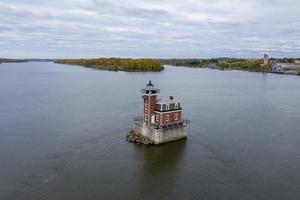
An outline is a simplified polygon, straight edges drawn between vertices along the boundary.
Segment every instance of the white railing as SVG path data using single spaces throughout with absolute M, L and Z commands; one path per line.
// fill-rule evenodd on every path
M 145 120 L 144 119 L 143 116 L 138 116 L 140 117 L 135 117 L 132 119 L 136 122 Z

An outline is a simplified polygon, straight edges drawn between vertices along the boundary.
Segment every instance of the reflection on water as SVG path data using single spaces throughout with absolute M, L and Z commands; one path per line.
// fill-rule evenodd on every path
M 168 196 L 168 193 L 172 192 L 173 189 L 170 185 L 170 181 L 176 181 L 176 174 L 180 173 L 181 168 L 184 164 L 184 157 L 187 139 L 183 139 L 181 140 L 156 146 L 147 146 L 135 145 L 137 150 L 136 151 L 141 162 L 142 168 L 136 178 L 141 186 L 141 190 L 137 191 L 141 196 L 147 196 L 149 195 L 153 198 L 158 198 L 164 196 Z M 157 194 L 157 188 L 161 188 L 159 194 Z
M 178 167 L 178 166 L 182 165 L 184 154 L 185 153 L 186 139 L 182 139 L 177 141 L 165 144 L 163 144 L 156 146 L 146 146 L 136 145 L 138 149 L 137 150 L 139 154 L 141 154 L 139 157 L 143 163 L 143 167 L 149 176 L 162 176 L 165 172 L 172 171 L 176 171 Z M 142 177 L 147 179 L 149 177 Z

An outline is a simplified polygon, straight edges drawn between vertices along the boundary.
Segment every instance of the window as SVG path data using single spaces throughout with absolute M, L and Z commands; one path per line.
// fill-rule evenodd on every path
M 148 121 L 148 117 L 145 113 L 144 117 L 144 121 Z
M 166 110 L 169 110 L 169 104 L 166 104 Z
M 178 113 L 174 113 L 174 121 L 177 121 L 178 119 Z
M 175 103 L 171 103 L 169 107 L 171 109 L 169 110 L 174 110 L 175 108 Z
M 165 115 L 165 121 L 168 122 L 169 122 L 169 114 Z
M 166 109 L 166 104 L 163 104 L 162 107 L 162 111 L 165 111 Z
M 160 115 L 156 114 L 156 120 L 155 118 L 157 124 L 159 121 L 159 119 Z

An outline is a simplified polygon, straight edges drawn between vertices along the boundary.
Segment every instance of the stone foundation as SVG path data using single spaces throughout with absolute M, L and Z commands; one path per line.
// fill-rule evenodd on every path
M 146 143 L 151 144 L 159 144 L 169 142 L 185 138 L 187 137 L 187 130 L 186 125 L 170 128 L 163 128 L 165 129 L 160 128 L 158 129 L 154 127 L 145 125 L 141 122 L 135 122 L 134 127 L 132 131 L 132 137 L 135 136 L 141 136 L 141 138 L 145 137 L 150 141 Z

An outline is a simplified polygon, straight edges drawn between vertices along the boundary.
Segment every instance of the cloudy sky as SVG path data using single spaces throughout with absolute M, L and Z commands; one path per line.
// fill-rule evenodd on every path
M 19 58 L 73 58 L 108 57 L 112 56 L 125 57 L 180 58 L 200 58 L 229 56 L 234 57 L 261 57 L 265 52 L 275 57 L 300 57 L 300 0 L 294 0 L 118 0 L 0 0 L 0 57 Z

